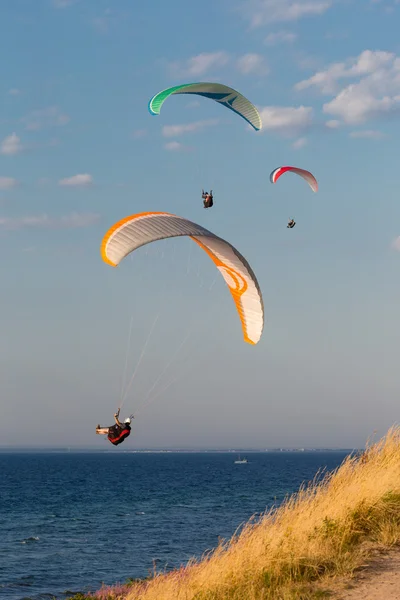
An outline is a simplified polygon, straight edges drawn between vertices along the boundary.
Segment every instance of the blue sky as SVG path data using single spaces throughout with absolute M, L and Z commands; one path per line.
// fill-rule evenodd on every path
M 0 144 L 0 231 L 2 298 L 2 334 L 0 341 L 1 413 L 0 446 L 85 446 L 106 448 L 108 443 L 93 434 L 96 423 L 109 424 L 121 396 L 121 383 L 126 367 L 124 411 L 130 413 L 144 403 L 125 448 L 176 446 L 209 447 L 360 446 L 375 429 L 380 436 L 398 419 L 400 384 L 398 373 L 400 262 L 398 138 L 400 131 L 400 3 L 395 0 L 237 0 L 184 1 L 14 0 L 1 8 L 0 31 L 2 42 Z M 258 346 L 245 345 L 229 291 L 207 257 L 183 238 L 142 248 L 114 270 L 102 262 L 99 249 L 103 235 L 114 222 L 127 215 L 148 210 L 166 210 L 194 220 L 234 244 L 253 266 L 264 296 L 265 330 Z M 236 115 L 206 99 L 172 97 L 157 118 L 146 110 L 149 98 L 164 87 L 190 81 L 219 81 L 240 90 L 259 108 L 264 129 L 256 134 Z M 297 176 L 287 175 L 272 187 L 268 176 L 275 167 L 287 164 L 311 170 L 320 182 L 317 195 Z M 200 188 L 214 189 L 215 206 L 204 212 Z M 147 340 L 147 345 L 131 387 L 127 387 Z M 285 229 L 290 216 L 298 223 L 294 230 Z

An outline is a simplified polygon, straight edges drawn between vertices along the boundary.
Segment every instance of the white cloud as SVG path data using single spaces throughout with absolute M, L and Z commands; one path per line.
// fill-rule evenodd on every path
M 259 75 L 264 75 L 269 72 L 269 68 L 264 57 L 262 55 L 254 53 L 249 53 L 242 56 L 237 60 L 236 64 L 237 68 L 241 73 L 245 75 L 255 73 Z
M 82 186 L 87 186 L 93 184 L 93 177 L 89 174 L 78 174 L 73 176 L 59 180 L 59 186 L 69 186 L 73 187 Z
M 15 96 L 20 94 L 20 90 L 16 88 L 11 88 L 8 92 L 9 95 L 13 95 Z
M 392 248 L 400 252 L 400 236 L 399 236 L 391 243 Z
M 31 130 L 38 130 L 44 127 L 57 126 L 61 126 L 65 125 L 70 121 L 70 117 L 55 106 L 51 106 L 44 109 L 32 111 L 32 112 L 21 120 L 26 124 L 26 129 Z
M 324 71 L 320 71 L 308 79 L 300 82 L 295 87 L 299 90 L 303 90 L 314 85 L 324 94 L 336 95 L 333 99 L 323 105 L 323 111 L 348 124 L 361 124 L 368 121 L 400 112 L 400 58 L 391 52 L 365 50 L 358 57 L 348 59 L 343 62 L 333 64 Z M 344 79 L 354 80 L 341 89 L 339 82 Z
M 241 5 L 240 10 L 246 20 L 249 20 L 252 27 L 258 27 L 275 22 L 295 21 L 304 17 L 316 15 L 320 15 L 327 11 L 332 5 L 332 0 L 248 0 Z
M 14 155 L 22 151 L 23 148 L 20 142 L 20 139 L 15 132 L 5 138 L 1 143 L 0 150 L 1 154 L 6 155 Z
M 0 190 L 3 190 L 10 189 L 16 186 L 18 182 L 17 181 L 16 179 L 9 177 L 0 176 Z
M 13 230 L 30 227 L 37 228 L 62 229 L 65 228 L 78 228 L 90 226 L 96 223 L 99 219 L 101 215 L 90 213 L 73 213 L 69 215 L 58 217 L 50 217 L 46 214 L 12 218 L 8 217 L 0 218 L 0 227 L 7 229 Z
M 172 141 L 165 144 L 165 149 L 171 151 L 178 151 L 183 149 L 184 148 L 183 144 L 180 143 L 176 141 Z
M 261 131 L 275 131 L 287 136 L 293 136 L 298 134 L 303 131 L 307 130 L 312 124 L 313 118 L 313 108 L 303 106 L 291 107 L 267 106 L 258 110 L 262 118 L 263 128 Z
M 355 138 L 376 139 L 380 139 L 384 137 L 385 137 L 383 133 L 379 131 L 375 130 L 362 130 L 358 131 L 354 131 L 350 133 L 350 137 Z
M 313 86 L 318 87 L 323 94 L 332 94 L 336 92 L 340 89 L 338 84 L 339 80 L 347 78 L 352 78 L 371 75 L 393 62 L 395 58 L 395 54 L 384 51 L 375 51 L 365 50 L 356 58 L 350 58 L 343 62 L 334 63 L 324 71 L 320 71 L 308 79 L 299 82 L 294 86 L 296 90 L 303 90 Z
M 360 124 L 372 119 L 388 115 L 400 109 L 400 95 L 392 96 L 377 97 L 372 93 L 367 92 L 362 84 L 357 85 L 350 85 L 341 92 L 330 102 L 323 105 L 323 111 L 328 114 L 341 118 L 346 124 Z
M 177 61 L 169 63 L 170 70 L 177 76 L 200 77 L 211 71 L 233 62 L 234 57 L 223 51 L 219 51 L 212 53 L 202 53 L 192 57 L 184 61 Z M 260 75 L 268 73 L 269 69 L 265 58 L 259 54 L 255 53 L 248 53 L 244 55 L 237 57 L 235 61 L 236 68 L 243 74 L 250 74 L 255 73 Z
M 308 141 L 307 138 L 303 137 L 300 137 L 302 138 L 298 138 L 294 143 L 293 141 L 292 147 L 295 149 L 300 149 L 307 145 Z
M 219 123 L 219 119 L 211 119 L 207 120 L 199 121 L 186 124 L 163 126 L 162 133 L 164 137 L 176 137 L 182 135 L 186 133 L 191 133 L 195 132 L 200 131 L 207 127 L 213 126 Z
M 340 121 L 336 120 L 329 120 L 325 123 L 326 127 L 327 127 L 331 129 L 336 129 L 340 127 Z
M 265 40 L 266 44 L 271 46 L 283 43 L 293 43 L 297 39 L 297 35 L 292 32 L 282 30 L 268 34 Z
M 181 76 L 191 76 L 196 77 L 201 76 L 213 69 L 216 68 L 225 66 L 230 60 L 228 53 L 221 51 L 211 53 L 202 53 L 192 57 L 183 62 L 176 61 L 170 64 L 170 69 Z

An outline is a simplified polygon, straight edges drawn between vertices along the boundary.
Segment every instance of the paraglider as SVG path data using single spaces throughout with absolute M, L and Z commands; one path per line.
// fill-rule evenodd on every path
M 234 246 L 203 227 L 184 218 L 165 212 L 145 212 L 129 216 L 121 220 L 111 227 L 104 237 L 101 246 L 101 256 L 105 263 L 115 267 L 131 252 L 146 244 L 161 240 L 182 236 L 190 237 L 202 250 L 206 252 L 222 275 L 231 293 L 242 326 L 244 341 L 253 345 L 257 344 L 261 337 L 264 324 L 264 314 L 262 294 L 256 277 L 247 261 Z
M 213 205 L 213 197 L 212 190 L 210 190 L 209 194 L 208 192 L 204 192 L 204 190 L 202 190 L 202 195 L 204 208 L 211 208 Z
M 286 172 L 292 172 L 302 177 L 309 185 L 313 192 L 318 192 L 318 183 L 316 179 L 312 173 L 308 171 L 296 167 L 288 166 L 282 166 L 273 170 L 270 175 L 270 180 L 272 184 L 276 183 L 279 178 Z M 292 229 L 296 224 L 294 220 L 290 219 L 286 227 Z
M 286 172 L 292 172 L 302 177 L 309 185 L 313 192 L 318 192 L 318 185 L 317 181 L 312 173 L 308 171 L 296 167 L 288 166 L 282 166 L 273 170 L 270 175 L 270 180 L 272 184 L 276 183 L 279 178 Z
M 108 427 L 103 428 L 99 425 L 97 425 L 96 430 L 96 434 L 107 435 L 109 441 L 115 446 L 120 444 L 130 435 L 131 431 L 131 418 L 135 418 L 132 416 L 125 419 L 123 423 L 119 421 L 119 417 L 120 409 L 118 409 L 117 413 L 114 413 L 115 425 Z
M 181 94 L 195 94 L 215 101 L 236 113 L 245 120 L 257 131 L 262 128 L 262 122 L 261 117 L 257 109 L 250 101 L 237 91 L 230 87 L 219 83 L 201 82 L 196 83 L 190 83 L 173 86 L 158 93 L 151 98 L 148 105 L 149 112 L 153 115 L 159 115 L 162 106 L 165 100 L 172 95 Z

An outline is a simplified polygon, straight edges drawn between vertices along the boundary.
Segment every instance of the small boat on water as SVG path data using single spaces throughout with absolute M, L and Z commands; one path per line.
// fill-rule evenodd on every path
M 239 456 L 238 459 L 234 461 L 234 464 L 244 464 L 248 463 L 247 457 L 242 459 L 239 454 Z

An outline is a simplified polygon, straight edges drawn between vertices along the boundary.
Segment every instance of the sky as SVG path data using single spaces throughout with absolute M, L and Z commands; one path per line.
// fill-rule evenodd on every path
M 400 1 L 394 0 L 205 0 L 194 4 L 183 0 L 14 0 L 1 6 L 0 225 L 1 324 L 0 351 L 0 447 L 82 447 L 123 451 L 142 448 L 359 447 L 375 432 L 380 437 L 398 420 L 400 389 L 399 367 L 400 227 L 398 144 L 400 129 Z M 233 244 L 251 264 L 263 294 L 265 321 L 263 336 L 256 346 L 244 343 L 241 328 L 228 288 L 208 257 L 186 238 L 150 244 L 129 255 L 116 270 L 102 261 L 99 248 L 106 230 L 124 216 L 151 210 L 169 211 L 197 222 Z M 147 103 L 156 92 L 173 85 L 199 81 L 218 81 L 239 90 L 257 106 L 264 124 L 258 133 L 232 112 L 205 98 L 175 96 L 167 100 L 158 117 L 149 115 Z M 112 425 L 114 411 L 123 400 L 122 415 L 136 414 L 131 437 L 116 450 L 94 432 L 97 424 Z M 288 173 L 272 186 L 268 174 L 280 165 L 295 165 L 313 172 L 320 186 L 316 194 L 298 177 Z M 214 189 L 214 207 L 204 212 L 200 189 Z M 294 230 L 285 228 L 290 217 L 297 221 Z

